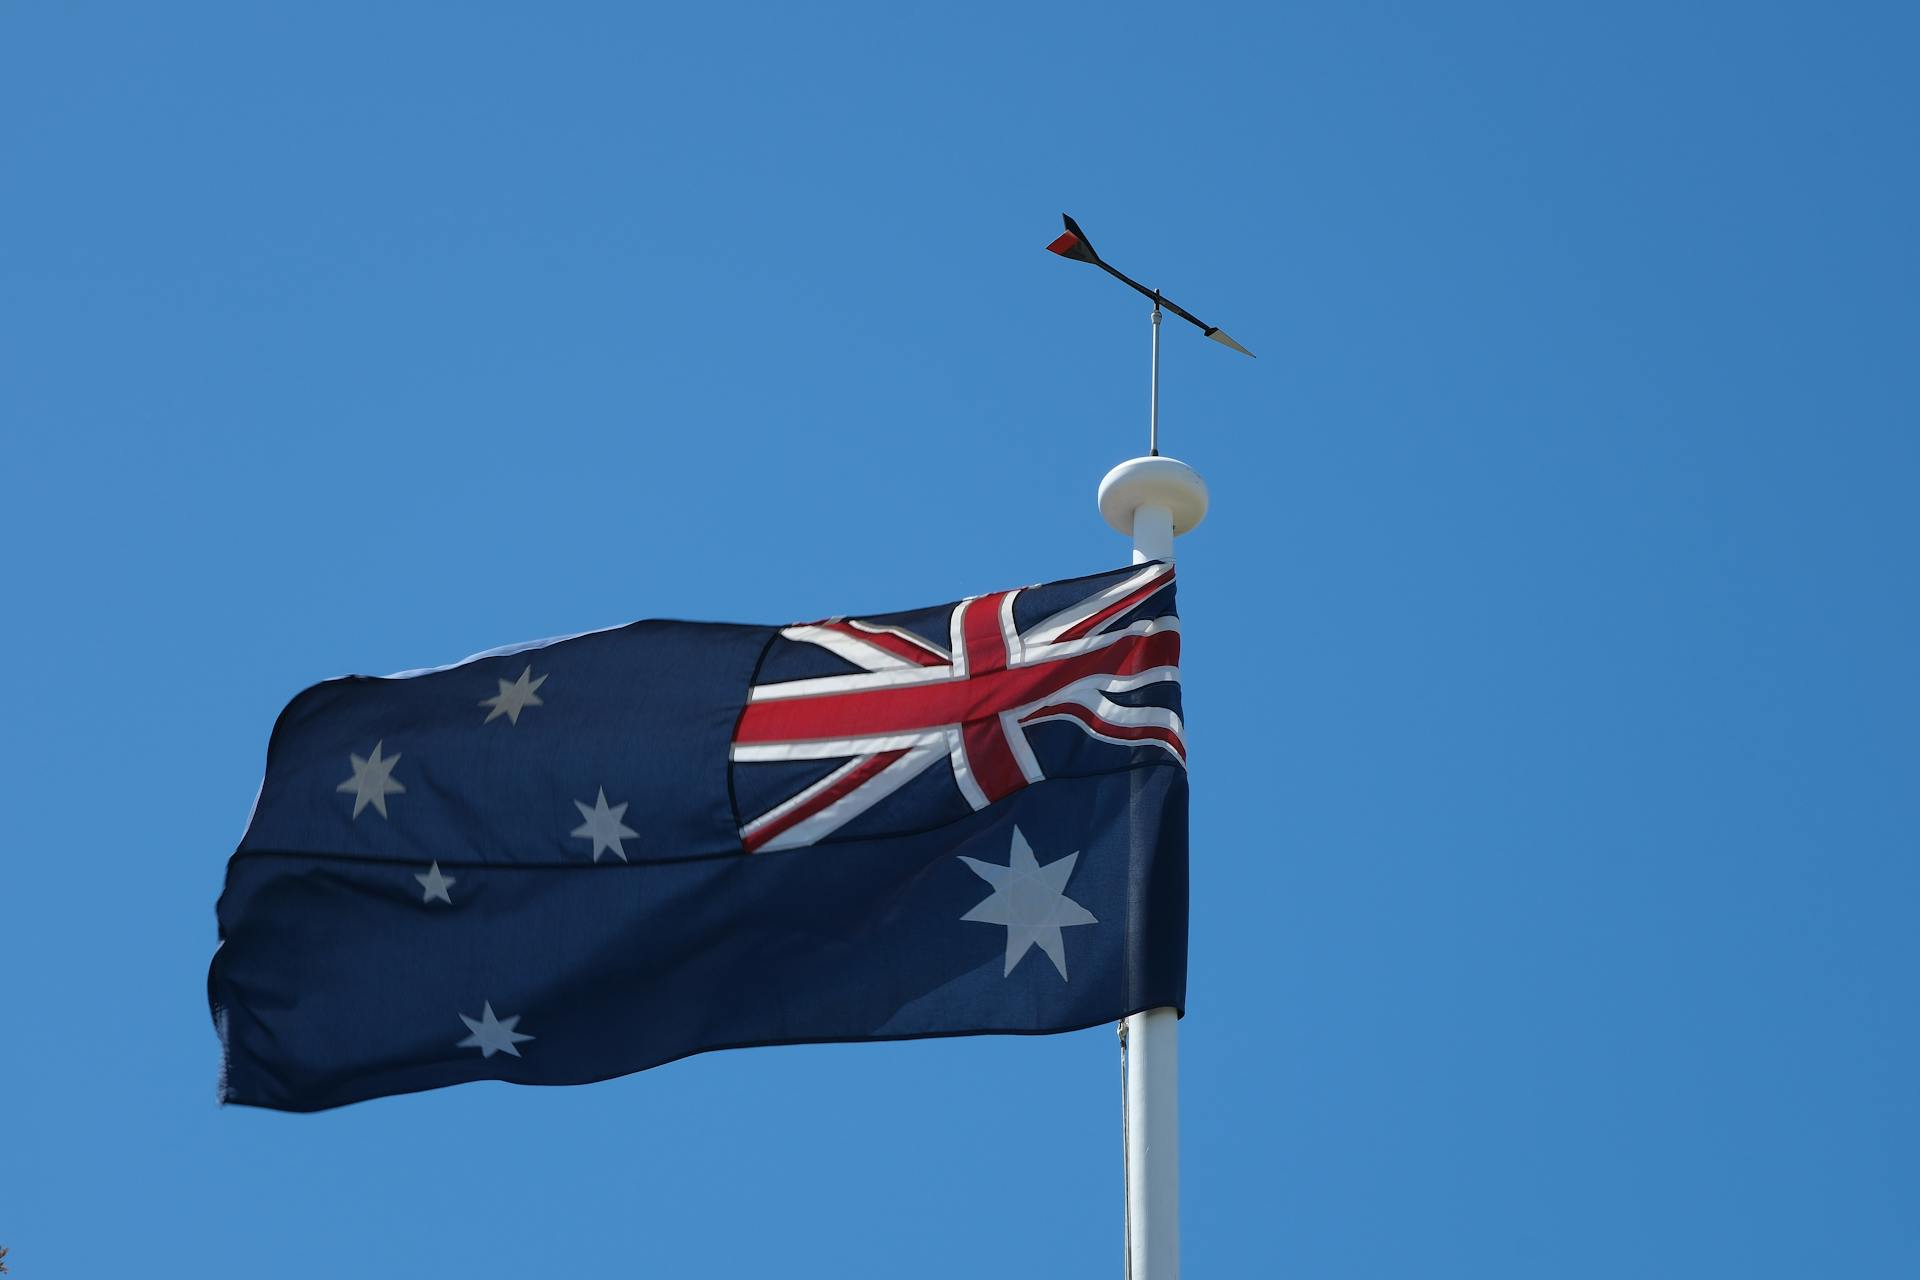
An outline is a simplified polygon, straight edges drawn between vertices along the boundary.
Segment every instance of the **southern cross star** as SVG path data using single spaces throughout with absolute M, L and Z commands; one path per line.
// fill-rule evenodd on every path
M 627 860 L 623 845 L 624 838 L 637 838 L 637 832 L 624 824 L 623 819 L 630 801 L 609 807 L 602 787 L 594 806 L 590 807 L 584 802 L 573 801 L 585 821 L 571 832 L 572 837 L 591 839 L 593 861 L 597 863 L 602 853 L 610 851 L 616 854 L 623 862 Z
M 423 903 L 429 903 L 437 899 L 452 905 L 448 889 L 456 882 L 458 878 L 442 875 L 436 860 L 431 864 L 429 873 L 417 873 L 413 876 L 423 887 Z
M 994 888 L 994 893 L 962 916 L 961 920 L 1005 925 L 1008 929 L 1003 976 L 1008 975 L 1033 945 L 1038 945 L 1053 963 L 1063 980 L 1068 978 L 1061 930 L 1065 927 L 1097 923 L 1095 916 L 1065 895 L 1064 890 L 1079 856 L 1078 851 L 1040 867 L 1024 835 L 1016 827 L 1013 832 L 1009 865 L 1003 867 L 961 855 L 961 860 Z
M 532 1040 L 533 1036 L 517 1032 L 515 1028 L 522 1015 L 515 1015 L 502 1020 L 496 1018 L 489 1002 L 484 1005 L 482 1017 L 478 1020 L 459 1013 L 460 1018 L 472 1034 L 456 1043 L 456 1047 L 476 1047 L 482 1050 L 484 1058 L 491 1058 L 495 1052 L 504 1052 L 516 1057 L 521 1057 L 516 1043 Z
M 385 800 L 387 795 L 405 793 L 406 787 L 389 776 L 402 755 L 382 756 L 383 741 L 376 743 L 371 756 L 365 758 L 350 752 L 352 776 L 337 786 L 337 792 L 351 793 L 355 796 L 352 817 L 356 819 L 370 802 L 383 819 L 388 816 Z
M 517 726 L 518 716 L 526 707 L 543 705 L 543 701 L 537 695 L 537 691 L 547 678 L 547 673 L 533 679 L 529 664 L 514 682 L 496 678 L 500 691 L 494 696 L 480 701 L 479 705 L 492 708 L 482 724 L 489 723 L 502 715 L 508 716 L 511 724 Z

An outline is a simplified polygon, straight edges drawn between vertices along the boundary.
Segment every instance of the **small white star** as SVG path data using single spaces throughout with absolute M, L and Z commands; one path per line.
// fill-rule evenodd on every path
M 417 873 L 413 876 L 423 887 L 423 903 L 439 900 L 451 904 L 451 900 L 448 890 L 450 886 L 457 882 L 457 878 L 443 875 L 435 860 L 427 873 Z
M 609 807 L 602 787 L 598 792 L 597 801 L 591 808 L 584 802 L 574 801 L 585 821 L 571 832 L 572 837 L 591 839 L 593 861 L 597 863 L 602 853 L 612 851 L 623 861 L 627 860 L 623 845 L 624 838 L 637 838 L 638 833 L 624 824 L 623 819 L 630 801 Z
M 1008 929 L 1003 976 L 1007 976 L 1033 945 L 1038 945 L 1054 964 L 1063 980 L 1068 979 L 1061 928 L 1098 922 L 1083 906 L 1066 897 L 1064 891 L 1078 857 L 1078 851 L 1044 866 L 1039 866 L 1027 841 L 1017 827 L 1013 831 L 1009 865 L 1004 867 L 963 856 L 961 860 L 995 889 L 992 895 L 962 916 L 961 920 L 1005 925 Z
M 383 819 L 388 816 L 385 800 L 386 795 L 404 793 L 407 787 L 390 777 L 394 767 L 402 757 L 398 754 L 382 758 L 382 742 L 377 742 L 370 758 L 349 752 L 353 776 L 337 785 L 336 791 L 353 793 L 355 798 L 352 816 L 355 820 L 370 802 Z
M 536 694 L 549 675 L 543 674 L 529 683 L 532 673 L 529 664 L 515 682 L 497 679 L 499 691 L 495 696 L 481 700 L 479 705 L 492 708 L 483 723 L 488 723 L 504 714 L 509 718 L 511 724 L 517 726 L 518 716 L 525 707 L 543 705 L 543 701 Z
M 482 1018 L 476 1020 L 464 1014 L 458 1015 L 471 1034 L 457 1043 L 455 1047 L 476 1047 L 482 1050 L 484 1058 L 491 1058 L 495 1052 L 504 1052 L 516 1057 L 521 1057 L 516 1043 L 532 1040 L 533 1036 L 517 1032 L 515 1028 L 522 1015 L 515 1015 L 502 1020 L 497 1020 L 489 1002 L 484 1005 Z

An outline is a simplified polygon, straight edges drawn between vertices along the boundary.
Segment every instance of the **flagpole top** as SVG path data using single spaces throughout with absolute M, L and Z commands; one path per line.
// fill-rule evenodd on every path
M 1099 483 L 1098 504 L 1101 514 L 1116 531 L 1132 537 L 1135 512 L 1144 507 L 1155 506 L 1166 509 L 1172 517 L 1172 533 L 1182 535 L 1197 526 L 1205 516 L 1209 502 L 1207 487 L 1197 472 L 1183 462 L 1166 456 L 1133 457 L 1113 467 Z

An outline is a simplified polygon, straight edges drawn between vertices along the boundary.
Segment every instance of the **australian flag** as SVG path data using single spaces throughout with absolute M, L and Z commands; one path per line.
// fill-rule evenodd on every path
M 303 1112 L 478 1079 L 570 1085 L 626 1074 L 706 1050 L 757 1045 L 1072 1030 L 1184 1002 L 1187 916 L 1186 780 L 1172 565 L 1151 563 L 1095 576 L 978 596 L 935 608 L 777 627 L 653 621 L 489 652 L 447 668 L 322 682 L 297 696 L 275 724 L 255 814 L 227 870 L 208 988 L 229 1102 Z

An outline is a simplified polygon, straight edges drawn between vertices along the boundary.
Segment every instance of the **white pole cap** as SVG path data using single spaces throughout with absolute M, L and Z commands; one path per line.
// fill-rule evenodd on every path
M 1116 465 L 1099 483 L 1098 503 L 1101 514 L 1116 531 L 1131 537 L 1134 531 L 1134 513 L 1142 507 L 1159 506 L 1171 513 L 1174 534 L 1184 534 L 1199 524 L 1208 510 L 1208 489 L 1198 474 L 1187 464 L 1166 456 L 1136 457 Z

